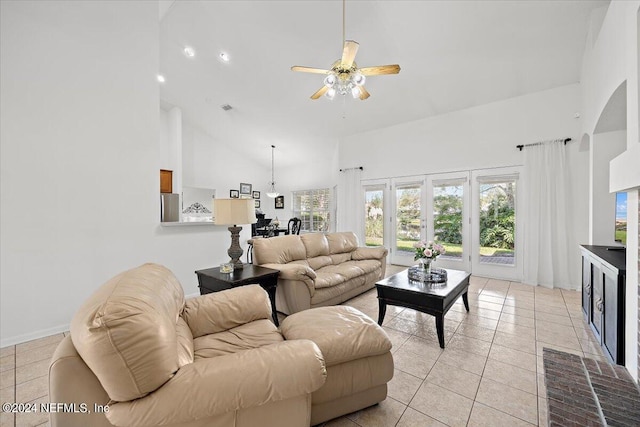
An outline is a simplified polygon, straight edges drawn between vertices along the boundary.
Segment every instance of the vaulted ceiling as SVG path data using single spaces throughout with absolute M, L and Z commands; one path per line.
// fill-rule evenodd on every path
M 163 104 L 179 106 L 185 118 L 216 138 L 232 141 L 241 149 L 258 153 L 267 164 L 271 143 L 319 151 L 328 140 L 475 106 L 577 82 L 593 8 L 607 7 L 609 1 L 395 1 L 346 1 L 346 38 L 361 43 L 356 61 L 360 67 L 384 64 L 401 64 L 400 75 L 368 77 L 366 86 L 372 96 L 366 101 L 338 96 L 332 101 L 322 98 L 313 102 L 309 97 L 322 86 L 323 75 L 290 72 L 292 64 L 328 69 L 342 54 L 342 1 L 189 1 L 161 1 L 160 46 L 160 72 L 167 80 L 159 86 Z M 188 59 L 183 52 L 185 46 L 193 47 L 197 55 Z M 225 51 L 230 57 L 228 64 L 220 60 L 219 53 Z M 219 107 L 227 103 L 234 108 L 225 112 Z

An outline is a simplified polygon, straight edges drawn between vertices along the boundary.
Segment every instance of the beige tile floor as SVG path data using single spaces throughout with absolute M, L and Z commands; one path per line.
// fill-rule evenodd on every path
M 469 294 L 470 313 L 466 312 L 461 300 L 455 304 L 445 318 L 446 350 L 439 349 L 433 317 L 408 309 L 388 307 L 383 327 L 393 342 L 395 373 L 386 400 L 377 405 L 326 423 L 324 427 L 351 427 L 510 426 L 546 425 L 546 397 L 542 364 L 542 347 L 549 347 L 592 358 L 605 360 L 582 318 L 579 292 L 555 290 L 472 276 Z M 0 402 L 45 402 L 48 398 L 48 365 L 54 350 L 65 334 L 58 334 L 25 343 L 0 349 Z M 10 414 L 1 412 L 1 426 L 49 426 L 47 414 Z M 347 302 L 377 320 L 378 308 L 375 289 Z M 405 267 L 389 266 L 388 275 L 400 271 Z

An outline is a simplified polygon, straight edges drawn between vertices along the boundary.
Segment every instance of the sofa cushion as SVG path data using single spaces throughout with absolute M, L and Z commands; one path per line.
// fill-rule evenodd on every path
M 347 279 L 346 277 L 340 274 L 333 272 L 327 272 L 317 271 L 316 274 L 317 276 L 315 280 L 315 288 L 318 289 L 324 288 L 331 287 L 344 283 Z
M 199 337 L 194 340 L 195 356 L 196 359 L 207 358 L 230 354 L 245 350 L 264 346 L 283 341 L 284 340 L 277 328 L 270 320 L 264 319 L 251 322 L 226 331 Z
M 378 260 L 362 260 L 360 261 L 351 261 L 341 264 L 341 266 L 348 267 L 356 268 L 360 270 L 362 275 L 368 273 L 381 269 L 381 262 Z
M 332 264 L 336 265 L 344 263 L 351 260 L 352 258 L 352 254 L 351 252 L 348 252 L 344 253 L 334 254 L 330 255 L 331 261 Z
M 352 279 L 359 276 L 363 275 L 364 271 L 360 268 L 354 265 L 349 265 L 346 263 L 336 265 L 330 265 L 322 268 L 316 272 L 319 273 L 334 273 L 343 276 L 347 279 Z
M 306 249 L 306 258 L 313 258 L 318 256 L 329 255 L 329 243 L 325 234 L 321 233 L 308 233 L 299 236 Z
M 142 397 L 155 390 L 171 378 L 179 368 L 176 324 L 184 305 L 184 296 L 182 287 L 174 275 L 165 267 L 155 264 L 146 264 L 137 268 L 126 271 L 113 278 L 96 290 L 77 311 L 71 323 L 71 335 L 73 343 L 84 361 L 94 373 L 111 399 L 115 401 L 128 401 Z
M 305 260 L 307 256 L 305 247 L 298 235 L 287 235 L 269 238 L 259 239 L 253 239 L 253 254 L 254 264 L 259 265 L 271 263 L 285 264 L 294 261 L 301 260 Z
M 358 240 L 356 235 L 352 232 L 337 232 L 335 233 L 330 233 L 326 235 L 327 240 L 329 245 L 330 254 L 337 254 L 351 252 L 357 249 L 358 245 Z
M 186 301 L 183 315 L 192 332 L 194 338 L 231 329 L 240 325 L 257 320 L 271 318 L 271 305 L 267 292 L 258 285 L 248 285 L 199 296 Z
M 332 258 L 329 256 L 319 256 L 312 258 L 308 259 L 308 264 L 311 269 L 316 270 L 322 269 L 321 268 L 332 264 Z
M 309 309 L 291 315 L 284 319 L 281 325 L 281 332 L 287 340 L 308 339 L 316 343 L 322 352 L 327 367 L 358 359 L 385 354 L 391 350 L 392 344 L 384 331 L 373 320 L 354 308 L 346 306 L 334 306 Z

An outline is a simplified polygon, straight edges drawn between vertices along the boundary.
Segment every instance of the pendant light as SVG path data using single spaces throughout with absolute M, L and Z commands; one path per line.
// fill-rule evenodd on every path
M 272 151 L 272 156 L 271 154 L 272 159 L 271 170 L 271 179 L 269 191 L 265 194 L 271 198 L 275 198 L 279 196 L 280 195 L 275 188 L 274 173 L 274 153 L 275 145 L 271 145 Z

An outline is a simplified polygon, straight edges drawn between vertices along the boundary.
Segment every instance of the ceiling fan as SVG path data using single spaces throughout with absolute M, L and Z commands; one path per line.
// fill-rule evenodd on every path
M 324 95 L 330 99 L 334 98 L 336 94 L 344 95 L 351 94 L 354 98 L 367 99 L 370 95 L 364 86 L 366 80 L 366 76 L 370 76 L 390 74 L 397 74 L 401 71 L 399 64 L 375 66 L 359 68 L 354 60 L 360 45 L 355 41 L 345 39 L 345 0 L 343 0 L 343 49 L 342 58 L 334 62 L 329 70 L 302 66 L 295 66 L 291 67 L 292 71 L 322 74 L 326 75 L 323 82 L 324 86 L 314 93 L 310 98 L 314 100 L 319 98 Z

